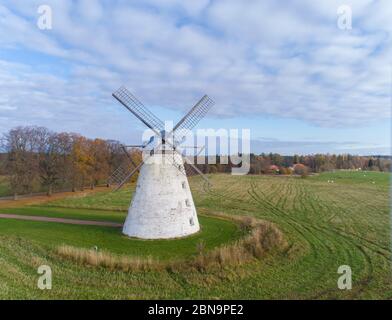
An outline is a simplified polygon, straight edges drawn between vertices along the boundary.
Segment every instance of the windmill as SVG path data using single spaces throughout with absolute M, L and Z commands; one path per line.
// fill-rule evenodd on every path
M 122 87 L 111 95 L 117 100 L 150 129 L 155 135 L 146 144 L 130 147 L 140 147 L 146 150 L 154 141 L 156 146 L 144 153 L 143 160 L 138 164 L 134 163 L 130 156 L 128 165 L 115 170 L 110 179 L 118 185 L 116 190 L 120 189 L 132 176 L 139 172 L 136 188 L 123 228 L 123 234 L 128 236 L 149 239 L 162 239 L 182 237 L 198 232 L 200 228 L 196 211 L 187 177 L 188 175 L 199 174 L 208 184 L 208 180 L 203 174 L 193 163 L 178 150 L 187 133 L 194 128 L 215 103 L 205 94 L 194 106 L 173 128 L 169 133 L 165 131 L 164 123 L 153 114 L 133 95 L 126 88 Z M 125 145 L 122 150 L 129 156 Z

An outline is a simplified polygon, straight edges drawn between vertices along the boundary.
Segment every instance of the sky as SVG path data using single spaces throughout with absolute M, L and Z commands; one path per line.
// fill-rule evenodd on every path
M 205 0 L 193 1 L 175 0 L 145 1 L 51 0 L 40 1 L 0 0 L 0 134 L 16 126 L 38 125 L 56 131 L 77 132 L 92 138 L 116 139 L 126 143 L 140 143 L 144 126 L 110 96 L 122 84 L 132 92 L 160 119 L 177 121 L 206 93 L 217 103 L 201 122 L 199 128 L 251 129 L 251 151 L 255 153 L 308 154 L 315 153 L 390 154 L 391 96 L 392 69 L 391 64 L 392 0 L 319 0 L 265 1 Z M 41 15 L 37 10 L 41 4 L 49 5 L 52 12 L 52 28 L 41 30 L 36 23 Z M 352 29 L 341 28 L 342 12 L 337 10 L 344 3 L 352 12 Z

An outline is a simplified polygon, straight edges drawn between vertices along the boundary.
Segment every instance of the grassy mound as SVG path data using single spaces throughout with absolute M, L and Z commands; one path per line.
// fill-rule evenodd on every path
M 194 268 L 200 271 L 204 271 L 212 267 L 225 267 L 245 263 L 255 258 L 260 259 L 268 252 L 275 249 L 280 250 L 284 249 L 286 245 L 281 232 L 273 225 L 264 221 L 247 217 L 232 217 L 221 214 L 217 216 L 223 220 L 221 221 L 230 220 L 240 224 L 243 231 L 243 237 L 233 242 L 222 245 L 211 250 L 207 250 L 205 243 L 202 239 L 197 245 L 197 255 L 191 259 L 171 260 L 163 262 L 158 260 L 152 256 L 133 256 L 115 255 L 110 252 L 91 249 L 82 249 L 66 245 L 62 245 L 56 248 L 56 252 L 60 257 L 72 260 L 82 264 L 104 267 L 113 270 L 129 271 L 146 270 L 160 270 L 164 269 L 179 270 L 188 270 Z
M 61 245 L 67 245 L 86 249 L 97 248 L 102 251 L 131 256 L 152 256 L 158 260 L 177 259 L 188 257 L 197 253 L 197 247 L 200 242 L 204 242 L 207 250 L 235 240 L 241 237 L 242 232 L 234 222 L 210 217 L 203 216 L 199 218 L 202 230 L 198 233 L 185 238 L 166 240 L 143 240 L 125 237 L 119 228 L 79 225 L 72 225 L 49 222 L 26 221 L 9 219 L 0 219 L 0 234 L 21 237 L 43 245 L 51 249 Z M 83 210 L 79 215 L 78 210 L 70 209 L 70 216 L 68 210 L 63 208 L 58 211 L 51 208 L 46 211 L 34 207 L 20 209 L 13 209 L 11 213 L 19 213 L 55 217 L 84 219 L 89 215 L 88 210 Z M 90 219 L 99 220 L 104 211 L 97 213 L 92 210 Z M 114 215 L 119 213 L 108 212 L 108 216 Z M 122 215 L 124 220 L 126 214 Z M 101 220 L 107 221 L 107 218 Z

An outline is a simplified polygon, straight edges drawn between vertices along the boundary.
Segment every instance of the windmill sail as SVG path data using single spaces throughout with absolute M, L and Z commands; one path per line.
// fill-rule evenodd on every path
M 122 185 L 128 181 L 131 177 L 128 177 L 129 172 L 133 170 L 134 168 L 138 167 L 132 157 L 128 152 L 125 146 L 121 144 L 121 149 L 125 154 L 127 158 L 125 161 L 124 161 L 113 171 L 108 179 L 108 183 L 111 185 Z
M 159 132 L 164 129 L 164 123 L 151 112 L 130 92 L 124 87 L 120 87 L 117 91 L 112 94 L 114 98 L 115 98 L 132 113 L 148 127 L 153 130 Z
M 176 145 L 181 143 L 184 136 L 186 136 L 188 132 L 194 128 L 200 120 L 204 117 L 214 104 L 214 101 L 205 94 L 196 104 L 177 124 L 174 128 L 172 132 L 174 135 L 174 141 Z
M 115 191 L 119 190 L 124 184 L 128 182 L 131 177 L 136 174 L 137 170 L 138 172 L 140 168 L 141 168 L 144 163 L 142 160 L 139 165 L 136 167 L 129 173 L 124 176 L 122 176 L 122 180 L 118 180 L 120 181 Z
M 123 163 L 113 171 L 108 179 L 108 183 L 111 185 L 120 185 L 127 177 L 129 173 L 133 168 L 132 168 L 128 165 L 131 163 Z

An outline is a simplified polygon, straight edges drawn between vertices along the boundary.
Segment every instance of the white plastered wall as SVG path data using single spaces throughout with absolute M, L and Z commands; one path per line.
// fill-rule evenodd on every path
M 181 237 L 189 235 L 198 232 L 200 228 L 197 215 L 187 177 L 176 166 L 182 166 L 183 168 L 183 161 L 180 155 L 174 155 L 176 165 L 175 167 L 172 160 L 165 161 L 153 161 L 155 157 L 173 157 L 173 154 L 159 155 L 152 155 L 150 160 L 142 166 L 137 182 L 136 190 L 131 203 L 126 220 L 123 227 L 123 233 L 128 236 L 149 239 L 161 239 Z

